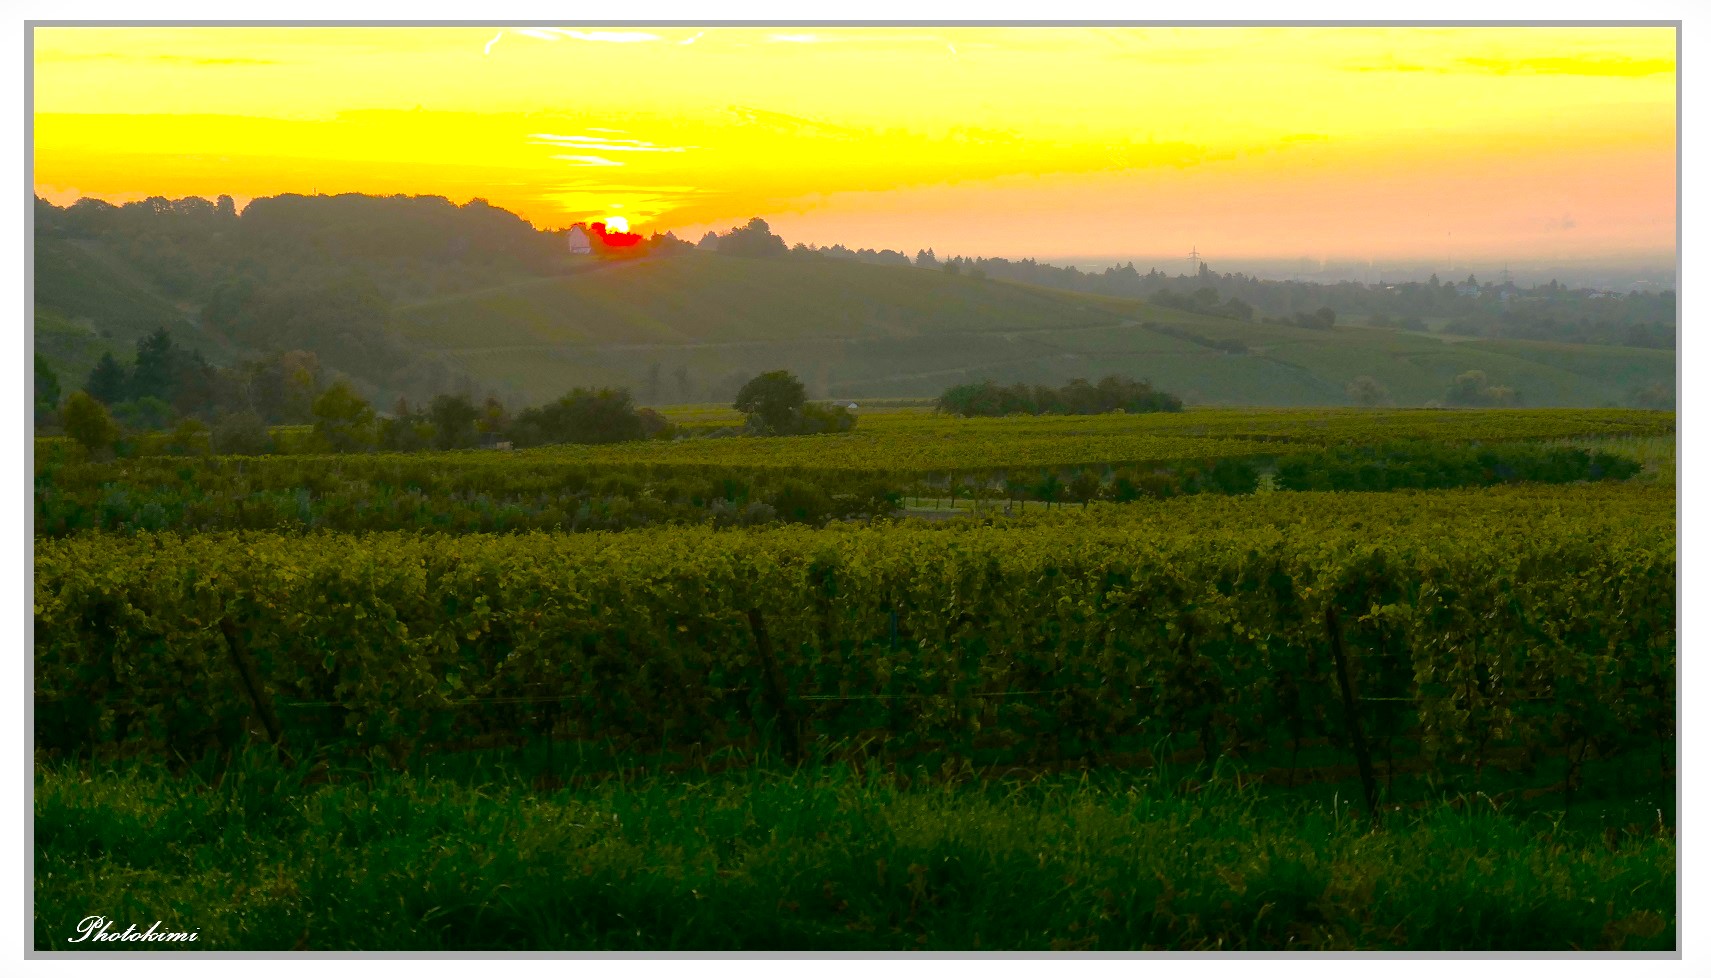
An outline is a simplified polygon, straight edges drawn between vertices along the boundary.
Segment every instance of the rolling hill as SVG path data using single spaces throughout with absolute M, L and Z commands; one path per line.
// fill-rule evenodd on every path
M 81 203 L 65 210 L 36 201 L 35 344 L 70 390 L 105 351 L 128 360 L 138 339 L 159 327 L 219 365 L 295 347 L 311 351 L 380 404 L 403 394 L 419 401 L 456 386 L 500 394 L 515 405 L 544 402 L 575 386 L 625 386 L 643 403 L 727 402 L 746 379 L 763 370 L 788 368 L 803 379 L 813 397 L 934 397 L 951 385 L 978 380 L 1051 384 L 1114 373 L 1149 380 L 1192 404 L 1282 406 L 1348 405 L 1347 385 L 1357 377 L 1373 377 L 1397 406 L 1420 406 L 1441 399 L 1454 376 L 1476 369 L 1532 406 L 1630 406 L 1637 391 L 1659 383 L 1673 390 L 1676 358 L 1670 350 L 1460 337 L 1349 325 L 1320 330 L 1216 318 L 1128 298 L 1068 291 L 934 269 L 791 255 L 766 259 L 673 248 L 622 262 L 569 256 L 556 238 L 486 204 L 347 195 L 264 199 L 233 215 L 196 200 L 119 206 Z
M 1593 406 L 1627 403 L 1634 389 L 1657 381 L 1673 385 L 1675 357 L 1667 351 L 1499 341 L 1450 342 L 1433 335 L 1360 327 L 1313 330 L 1200 316 L 1136 301 L 1070 293 L 920 269 L 831 261 L 766 261 L 695 252 L 611 265 L 580 274 L 543 278 L 395 307 L 392 327 L 410 344 L 442 352 L 479 381 L 522 401 L 539 402 L 578 384 L 630 386 L 643 401 L 723 400 L 754 372 L 783 367 L 799 374 L 815 397 L 932 397 L 955 383 L 983 379 L 1053 384 L 1111 373 L 1147 378 L 1193 403 L 1276 406 L 1346 404 L 1345 386 L 1356 377 L 1371 376 L 1389 391 L 1395 404 L 1418 406 L 1441 398 L 1452 378 L 1467 370 L 1484 370 L 1491 382 L 1515 388 L 1529 406 Z M 1214 348 L 1219 341 L 1246 354 Z

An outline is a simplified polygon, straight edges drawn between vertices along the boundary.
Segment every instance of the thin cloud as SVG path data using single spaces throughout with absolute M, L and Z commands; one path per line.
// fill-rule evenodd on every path
M 769 41 L 777 43 L 816 43 L 818 39 L 815 35 L 809 34 L 793 34 L 791 35 L 773 35 L 769 36 Z
M 176 65 L 216 66 L 259 66 L 276 65 L 284 63 L 276 60 L 239 57 L 204 57 L 170 54 L 140 54 L 125 52 L 95 52 L 48 55 L 43 60 L 62 61 L 89 61 L 96 60 L 145 61 Z
M 726 110 L 740 124 L 757 126 L 781 133 L 806 134 L 830 138 L 849 139 L 861 138 L 867 135 L 864 131 L 786 114 L 742 106 L 733 105 Z
M 684 152 L 686 147 L 660 146 L 648 141 L 602 137 L 570 135 L 561 135 L 540 133 L 529 135 L 538 145 L 548 145 L 563 148 L 572 148 L 611 152 Z
M 1399 62 L 1393 60 L 1388 62 L 1370 63 L 1355 63 L 1344 65 L 1343 70 L 1362 72 L 1417 72 L 1436 71 L 1443 74 L 1447 69 L 1442 68 L 1429 68 L 1423 64 Z
M 554 31 L 565 36 L 584 41 L 616 43 L 641 43 L 662 40 L 658 35 L 642 32 L 578 31 L 559 28 Z
M 485 45 L 483 51 L 484 55 L 488 55 L 493 47 L 503 35 L 505 31 L 501 30 Z
M 601 167 L 624 166 L 622 162 L 610 160 L 596 156 L 554 155 L 552 159 L 568 162 L 575 166 Z
M 528 29 L 518 29 L 517 33 L 533 38 L 555 42 L 561 39 L 557 33 L 542 30 Z
M 1459 63 L 1475 70 L 1501 74 L 1546 74 L 1612 77 L 1633 77 L 1674 72 L 1676 66 L 1673 58 L 1629 58 L 1617 56 L 1604 57 L 1592 56 L 1548 56 L 1516 59 L 1470 57 L 1460 59 Z
M 1597 77 L 1638 77 L 1675 72 L 1676 62 L 1669 58 L 1628 58 L 1617 56 L 1570 55 L 1556 56 L 1509 58 L 1487 57 L 1465 57 L 1438 63 L 1403 62 L 1392 59 L 1375 62 L 1356 62 L 1343 65 L 1343 70 L 1362 72 L 1406 72 L 1410 73 L 1515 75 L 1519 74 L 1592 76 Z
M 702 31 L 687 39 L 677 42 L 678 45 L 690 45 L 694 43 L 706 33 Z

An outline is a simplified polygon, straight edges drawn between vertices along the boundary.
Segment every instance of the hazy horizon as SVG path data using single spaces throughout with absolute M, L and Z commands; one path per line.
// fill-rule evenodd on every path
M 1568 287 L 1615 289 L 1674 289 L 1677 284 L 1677 256 L 1672 253 L 1641 255 L 1596 255 L 1573 259 L 1432 261 L 1424 257 L 1404 256 L 1382 260 L 1277 255 L 1223 257 L 1191 243 L 1212 272 L 1283 281 L 1294 280 L 1327 284 L 1353 280 L 1367 283 L 1425 281 L 1434 274 L 1445 280 L 1460 280 L 1472 273 L 1480 281 L 1502 282 L 1506 276 L 1522 288 L 1555 280 Z M 934 245 L 924 229 L 910 230 L 919 243 L 892 241 L 810 241 L 792 237 L 766 215 L 760 215 L 787 243 L 897 251 L 912 257 L 920 250 L 932 250 L 938 258 L 962 257 L 1036 262 L 1093 272 L 1130 263 L 1143 272 L 1154 269 L 1170 276 L 1194 273 L 1195 265 L 1187 252 L 1172 255 L 1150 250 L 1123 251 L 1107 254 L 1008 254 L 982 249 L 962 252 Z M 725 232 L 729 227 L 709 226 L 703 229 L 652 228 L 694 242 L 706 230 Z M 115 205 L 130 203 L 155 195 L 143 194 L 93 198 Z M 41 197 L 62 208 L 87 195 L 59 195 Z M 239 212 L 254 199 L 233 197 Z M 470 201 L 447 198 L 459 207 Z M 196 195 L 212 201 L 220 194 Z M 282 194 L 313 195 L 299 191 L 286 191 Z

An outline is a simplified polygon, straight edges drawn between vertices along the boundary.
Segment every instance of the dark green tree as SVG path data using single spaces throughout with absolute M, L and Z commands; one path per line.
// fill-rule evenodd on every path
M 209 435 L 210 446 L 217 455 L 258 455 L 267 453 L 272 447 L 271 437 L 261 417 L 252 411 L 245 410 L 221 415 L 215 420 Z
M 174 418 L 174 413 L 170 404 L 158 397 L 146 396 L 115 404 L 111 410 L 115 418 L 125 428 L 136 431 L 150 431 L 166 429 L 172 425 Z
M 441 450 L 474 447 L 479 441 L 477 423 L 483 412 L 464 394 L 442 394 L 434 397 L 429 410 L 429 417 L 435 429 L 434 445 Z
M 313 403 L 314 429 L 317 436 L 334 452 L 348 452 L 365 450 L 375 443 L 374 423 L 375 414 L 371 406 L 344 381 L 338 381 L 326 389 Z
M 67 434 L 92 453 L 103 453 L 112 449 L 117 441 L 121 431 L 104 404 L 84 391 L 75 391 L 67 400 L 62 410 L 63 424 Z
M 1071 499 L 1082 503 L 1085 509 L 1090 501 L 1098 496 L 1102 487 L 1102 481 L 1098 473 L 1089 468 L 1080 469 L 1068 485 L 1068 492 Z
M 748 381 L 738 393 L 732 406 L 748 415 L 749 426 L 761 434 L 773 435 L 789 433 L 794 430 L 806 399 L 804 384 L 789 371 L 778 370 L 761 374 Z
M 485 400 L 481 409 L 481 415 L 477 422 L 478 431 L 484 434 L 502 434 L 510 424 L 510 413 L 504 404 L 497 397 L 490 395 Z
M 1067 487 L 1061 480 L 1056 472 L 1049 471 L 1042 474 L 1031 488 L 1031 494 L 1034 499 L 1045 503 L 1048 509 L 1053 501 L 1057 501 L 1063 498 L 1067 491 Z
M 204 455 L 208 453 L 210 432 L 208 426 L 196 418 L 187 417 L 181 420 L 174 428 L 166 444 L 168 453 L 174 455 Z
M 128 371 L 109 353 L 104 353 L 91 372 L 85 385 L 86 392 L 95 399 L 105 404 L 116 404 L 126 399 L 130 385 Z
M 40 426 L 52 417 L 58 408 L 61 395 L 60 385 L 56 374 L 46 360 L 39 353 L 34 356 L 34 409 L 36 425 Z
M 161 327 L 138 341 L 129 387 L 129 399 L 156 398 L 166 402 L 173 399 L 182 351 L 176 346 L 165 328 Z
M 559 414 L 566 441 L 588 444 L 599 444 L 642 439 L 645 425 L 637 412 L 629 390 L 604 388 L 595 391 L 575 390 L 558 402 Z

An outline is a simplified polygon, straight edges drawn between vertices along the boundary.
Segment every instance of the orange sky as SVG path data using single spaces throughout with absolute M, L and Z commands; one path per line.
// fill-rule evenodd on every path
M 35 192 L 61 205 L 77 199 L 360 192 L 482 197 L 544 226 L 622 215 L 641 231 L 672 229 L 688 237 L 764 215 L 787 240 L 994 256 L 1173 254 L 1193 246 L 1225 258 L 1561 258 L 1674 254 L 1676 203 L 1675 31 L 1665 28 L 507 28 L 42 28 L 35 31 Z

